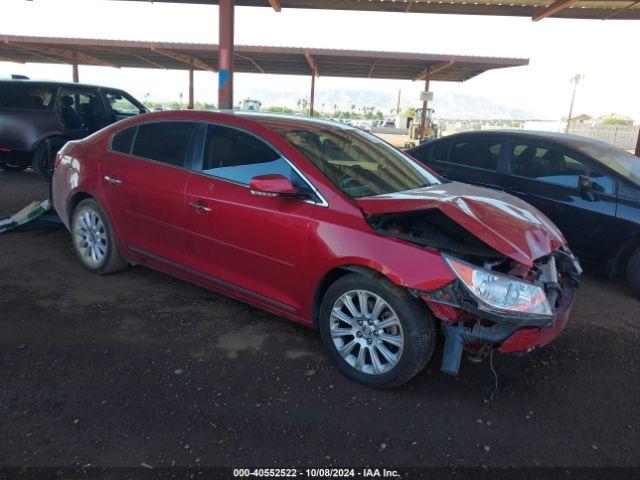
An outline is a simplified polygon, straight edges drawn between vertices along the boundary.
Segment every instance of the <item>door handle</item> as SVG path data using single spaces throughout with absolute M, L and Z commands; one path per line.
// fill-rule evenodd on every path
M 120 184 L 123 182 L 119 179 L 114 177 L 108 176 L 104 176 L 104 180 L 112 184 Z
M 205 205 L 194 203 L 189 203 L 189 206 L 197 212 L 200 213 L 207 213 L 211 212 L 211 208 Z

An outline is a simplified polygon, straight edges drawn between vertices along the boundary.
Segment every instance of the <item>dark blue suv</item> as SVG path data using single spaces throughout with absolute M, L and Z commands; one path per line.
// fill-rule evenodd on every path
M 517 130 L 511 131 L 498 130 L 459 133 L 420 145 L 406 151 L 412 156 L 446 178 L 499 190 L 518 196 L 545 213 L 563 232 L 571 248 L 580 258 L 581 262 L 595 265 L 612 277 L 624 271 L 635 294 L 640 298 L 640 158 L 625 151 L 600 141 L 578 136 L 554 133 Z

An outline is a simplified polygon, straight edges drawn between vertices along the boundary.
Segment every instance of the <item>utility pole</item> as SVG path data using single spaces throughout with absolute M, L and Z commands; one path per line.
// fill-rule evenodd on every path
M 583 79 L 584 79 L 584 75 L 580 74 L 576 74 L 575 76 L 570 79 L 570 82 L 574 84 L 572 96 L 571 100 L 569 113 L 566 124 L 565 133 L 569 132 L 570 123 L 572 116 L 573 109 L 576 92 L 578 83 Z

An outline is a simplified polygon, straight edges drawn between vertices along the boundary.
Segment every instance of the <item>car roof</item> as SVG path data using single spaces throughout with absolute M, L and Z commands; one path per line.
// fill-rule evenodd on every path
M 459 132 L 436 140 L 439 141 L 454 140 L 460 138 L 497 138 L 495 137 L 517 139 L 523 141 L 534 141 L 552 143 L 581 151 L 584 146 L 592 144 L 605 145 L 609 145 L 602 141 L 582 136 L 564 133 L 533 130 L 505 129 L 498 129 L 494 130 L 488 130 L 464 132 Z M 427 141 L 426 145 L 431 143 Z
M 0 79 L 0 83 L 24 84 L 33 85 L 55 87 L 84 87 L 96 89 L 104 89 L 106 88 L 110 90 L 123 91 L 122 89 L 103 86 L 90 84 L 78 83 L 71 82 L 49 81 L 43 80 L 21 79 Z

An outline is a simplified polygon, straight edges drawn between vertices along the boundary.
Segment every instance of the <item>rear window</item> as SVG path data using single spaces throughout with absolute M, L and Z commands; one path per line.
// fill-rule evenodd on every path
M 50 86 L 43 86 L 24 83 L 15 83 L 0 83 L 0 108 L 32 109 L 45 110 L 52 107 L 55 92 L 55 88 Z
M 139 125 L 133 148 L 133 155 L 180 167 L 184 166 L 186 156 L 189 144 L 190 138 L 195 129 L 195 123 L 191 122 L 169 121 L 153 123 Z

